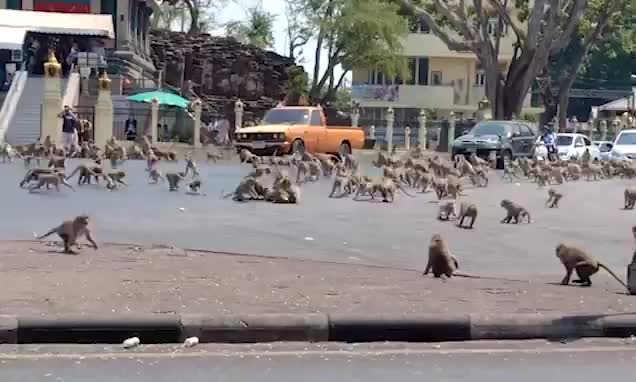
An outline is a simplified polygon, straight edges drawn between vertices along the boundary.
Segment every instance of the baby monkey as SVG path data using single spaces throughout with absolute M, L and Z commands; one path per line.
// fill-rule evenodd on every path
M 76 254 L 71 247 L 77 244 L 77 239 L 82 236 L 85 236 L 88 241 L 92 244 L 95 250 L 99 248 L 91 236 L 88 226 L 89 222 L 89 217 L 86 215 L 80 215 L 71 220 L 64 221 L 60 225 L 53 228 L 45 234 L 37 238 L 37 240 L 43 239 L 53 234 L 57 234 L 64 242 L 64 252 L 70 254 Z
M 558 204 L 561 199 L 564 195 L 551 188 L 549 190 L 548 188 L 548 193 L 549 197 L 545 204 L 547 206 L 550 208 L 558 208 Z

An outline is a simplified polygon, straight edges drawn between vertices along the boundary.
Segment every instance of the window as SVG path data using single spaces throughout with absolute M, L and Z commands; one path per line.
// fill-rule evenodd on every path
M 581 136 L 576 137 L 575 146 L 580 145 L 584 145 L 584 144 L 583 140 Z
M 513 137 L 516 136 L 520 136 L 522 135 L 521 130 L 519 125 L 515 124 L 514 123 L 511 127 L 511 132 Z
M 322 122 L 321 120 L 320 113 L 317 111 L 313 111 L 311 115 L 310 124 L 312 126 L 322 126 Z
M 495 37 L 497 33 L 497 29 L 499 21 L 500 20 L 496 17 L 488 19 L 487 31 L 489 36 L 494 37 Z M 501 36 L 507 35 L 508 31 L 508 24 L 504 22 L 503 21 L 502 26 Z
M 418 59 L 418 84 L 421 85 L 428 85 L 428 79 L 429 61 L 427 57 L 423 57 Z
M 440 71 L 432 71 L 431 73 L 432 85 L 435 86 L 441 86 L 442 84 L 442 72 Z
M 382 72 L 378 71 L 377 73 L 376 71 L 376 80 L 375 84 L 382 85 L 384 82 L 384 74 Z
M 481 87 L 485 85 L 485 71 L 479 69 L 476 71 L 475 78 L 475 86 Z
M 592 143 L 587 137 L 583 137 L 583 138 L 585 145 L 586 146 L 590 146 Z
M 407 78 L 407 84 L 410 85 L 415 85 L 416 77 L 416 59 L 414 58 L 409 58 L 408 61 L 409 74 L 409 78 Z
M 520 124 L 520 131 L 522 136 L 533 136 L 532 130 L 526 125 Z
M 571 146 L 573 141 L 573 137 L 571 136 L 562 135 L 558 135 L 555 142 L 556 146 Z

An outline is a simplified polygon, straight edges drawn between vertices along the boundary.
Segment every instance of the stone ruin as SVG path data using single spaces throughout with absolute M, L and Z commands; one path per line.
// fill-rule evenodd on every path
M 240 43 L 233 38 L 215 37 L 208 34 L 189 35 L 185 33 L 162 30 L 155 30 L 150 33 L 151 39 L 152 59 L 156 68 L 164 71 L 164 83 L 176 90 L 182 90 L 182 94 L 188 99 L 201 98 L 203 107 L 202 118 L 203 123 L 226 116 L 234 126 L 234 104 L 240 98 L 244 104 L 244 123 L 260 119 L 267 110 L 277 105 L 285 97 L 290 71 L 297 66 L 292 59 Z

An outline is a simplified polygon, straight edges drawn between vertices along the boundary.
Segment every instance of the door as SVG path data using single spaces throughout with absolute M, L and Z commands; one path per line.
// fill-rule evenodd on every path
M 513 157 L 521 155 L 525 155 L 524 148 L 524 138 L 521 134 L 520 124 L 513 123 L 511 126 L 511 144 L 513 153 Z
M 534 147 L 536 140 L 536 138 L 532 131 L 530 127 L 524 124 L 519 124 L 520 132 L 523 138 L 523 142 L 522 146 L 523 150 L 523 155 L 528 156 L 532 156 L 534 151 Z
M 582 138 L 584 142 L 586 150 L 587 149 L 588 149 L 593 160 L 596 159 L 600 159 L 600 149 L 590 141 L 587 137 L 583 136 Z
M 309 124 L 306 128 L 305 127 L 303 141 L 304 139 L 306 150 L 310 152 L 316 152 L 318 146 L 319 138 L 319 134 L 324 131 L 320 111 L 314 110 L 311 112 Z
M 574 146 L 576 154 L 580 159 L 585 151 L 586 147 L 582 136 L 576 136 L 574 143 Z

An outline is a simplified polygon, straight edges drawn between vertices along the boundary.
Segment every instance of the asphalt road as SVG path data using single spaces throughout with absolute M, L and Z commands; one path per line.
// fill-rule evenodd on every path
M 319 381 L 415 381 L 430 380 L 442 382 L 478 381 L 501 382 L 524 382 L 570 380 L 595 382 L 610 377 L 617 381 L 633 381 L 636 347 L 630 344 L 620 343 L 598 345 L 544 344 L 535 341 L 500 346 L 488 344 L 478 345 L 463 343 L 460 347 L 448 344 L 383 347 L 371 345 L 371 349 L 346 344 L 344 348 L 320 349 L 313 345 L 306 345 L 305 349 L 272 350 L 262 351 L 248 347 L 220 351 L 210 348 L 185 352 L 181 350 L 167 351 L 134 352 L 130 354 L 100 352 L 0 354 L 0 379 L 13 382 L 62 381 L 67 382 L 125 382 L 132 381 L 171 382 L 246 381 L 250 380 L 279 382 L 303 380 L 308 382 Z
M 621 272 L 632 257 L 631 227 L 636 211 L 621 211 L 623 189 L 634 182 L 627 180 L 570 183 L 559 187 L 565 194 L 561 209 L 551 210 L 544 207 L 546 192 L 531 184 L 503 184 L 496 173 L 491 173 L 491 185 L 484 189 L 467 189 L 467 199 L 477 203 L 480 210 L 475 230 L 460 230 L 451 223 L 436 221 L 437 205 L 433 193 L 419 194 L 413 199 L 400 194 L 392 204 L 326 198 L 332 185 L 328 180 L 303 186 L 303 199 L 300 205 L 277 205 L 259 202 L 237 203 L 219 198 L 222 190 L 231 191 L 250 167 L 227 163 L 207 166 L 201 164 L 207 197 L 168 192 L 167 185 L 147 185 L 143 162 L 130 161 L 124 165 L 129 174 L 130 188 L 110 193 L 101 186 L 84 186 L 74 193 L 67 189 L 59 193 L 53 191 L 30 194 L 17 186 L 25 170 L 21 163 L 0 165 L 2 208 L 0 223 L 0 239 L 33 239 L 33 232 L 42 233 L 66 218 L 82 213 L 92 214 L 97 239 L 102 241 L 169 244 L 180 247 L 340 262 L 359 263 L 420 269 L 425 265 L 426 248 L 432 234 L 438 232 L 448 239 L 451 251 L 457 256 L 463 271 L 499 276 L 560 275 L 562 270 L 554 255 L 554 248 L 560 242 L 581 245 Z M 533 224 L 505 225 L 498 223 L 504 214 L 498 202 L 506 197 L 524 205 L 532 212 Z M 183 169 L 182 161 L 177 164 L 163 163 L 164 169 Z M 67 166 L 71 171 L 76 166 L 72 163 Z

